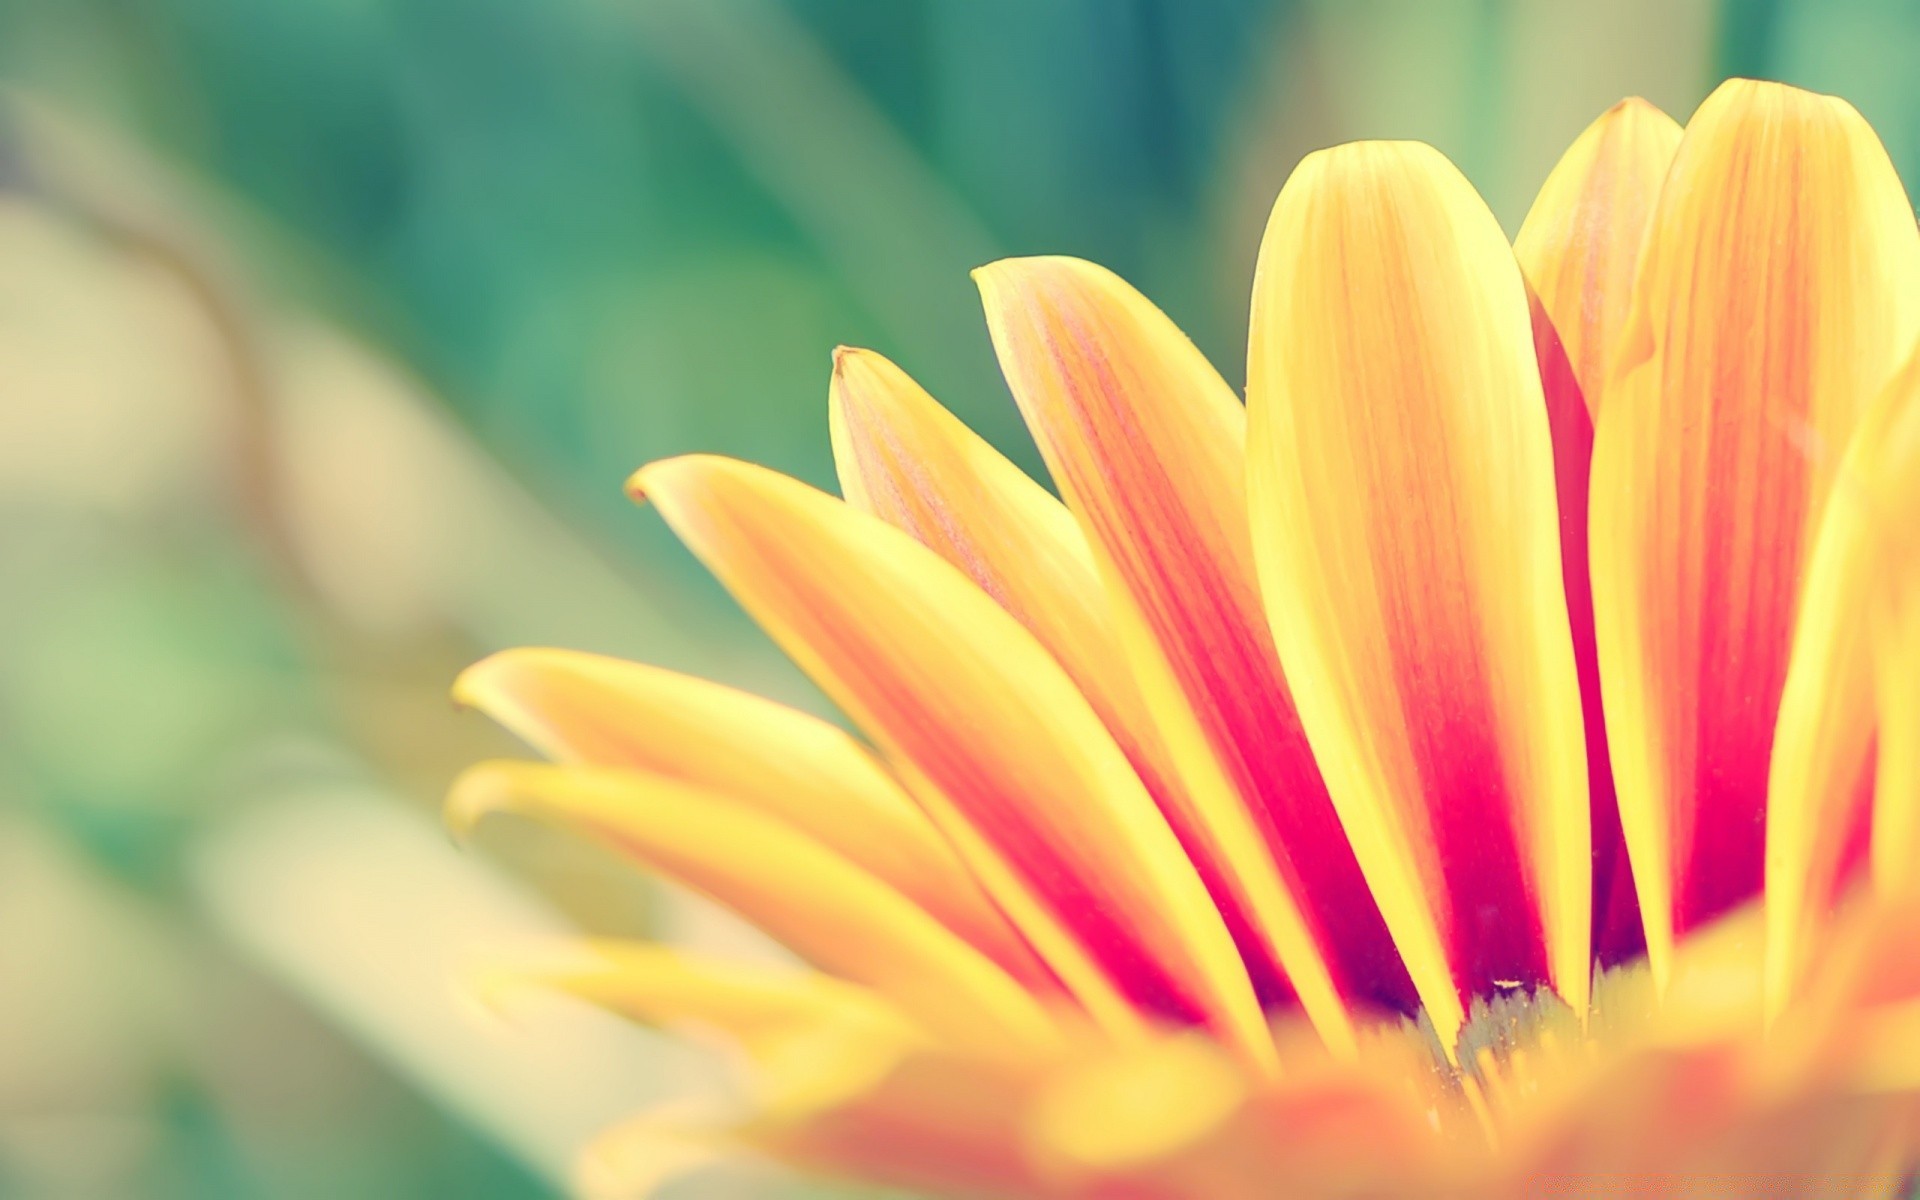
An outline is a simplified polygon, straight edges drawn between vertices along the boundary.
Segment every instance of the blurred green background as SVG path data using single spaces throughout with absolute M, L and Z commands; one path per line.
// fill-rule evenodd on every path
M 1005 253 L 1066 252 L 1106 262 L 1156 298 L 1236 380 L 1251 264 L 1268 203 L 1302 152 L 1351 137 L 1423 137 L 1465 168 L 1511 231 L 1561 147 L 1612 101 L 1638 92 L 1683 118 L 1722 75 L 1759 74 L 1845 94 L 1876 124 L 1910 184 L 1920 169 L 1920 11 L 1911 0 L 1632 0 L 1611 4 L 1458 0 L 3 0 L 0 20 L 0 1195 L 98 1197 L 545 1196 L 584 1138 L 625 1111 L 713 1083 L 709 1066 L 655 1038 L 559 1003 L 489 1012 L 460 983 L 475 957 L 575 927 L 762 949 L 720 915 L 652 887 L 573 839 L 515 824 L 457 852 L 434 824 L 440 790 L 462 764 L 512 745 L 444 699 L 453 672 L 489 649 L 537 641 L 642 657 L 811 705 L 817 700 L 619 485 L 642 460 L 695 449 L 735 454 L 830 484 L 824 413 L 829 348 L 844 341 L 883 349 L 1023 464 L 1035 459 L 993 368 L 967 269 Z M 821 1194 L 765 1175 L 718 1172 L 673 1185 L 679 1196 Z

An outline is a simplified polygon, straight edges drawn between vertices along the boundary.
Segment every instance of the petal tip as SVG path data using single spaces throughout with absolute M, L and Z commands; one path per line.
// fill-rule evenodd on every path
M 442 808 L 443 822 L 457 842 L 466 842 L 481 820 L 492 813 L 515 808 L 515 765 L 502 762 L 482 762 L 463 771 L 452 784 Z
M 656 474 L 658 463 L 650 463 L 635 470 L 624 483 L 624 489 L 629 498 L 636 503 L 647 504 L 652 486 L 652 481 Z
M 833 351 L 830 397 L 837 400 L 847 397 L 849 392 L 867 393 L 876 376 L 891 371 L 898 372 L 898 368 L 885 356 L 871 349 L 841 344 Z
M 656 460 L 639 468 L 628 477 L 624 486 L 629 497 L 637 503 L 655 502 L 709 477 L 717 470 L 736 461 L 720 455 L 695 453 Z
M 1358 139 L 1320 148 L 1303 157 L 1302 162 L 1314 161 L 1341 165 L 1362 163 L 1373 164 L 1410 157 L 1446 157 L 1439 149 L 1427 142 L 1413 139 Z
M 1358 193 L 1396 180 L 1444 173 L 1458 175 L 1458 168 L 1436 147 L 1424 141 L 1371 139 L 1345 142 L 1310 152 L 1301 159 L 1273 207 L 1276 214 L 1282 210 L 1282 202 L 1305 195 Z
M 1070 255 L 1037 255 L 1002 258 L 976 268 L 969 274 L 981 292 L 991 302 L 996 295 L 1002 295 L 1054 279 L 1104 277 L 1112 274 L 1097 264 Z
M 1604 129 L 1621 128 L 1632 131 L 1655 129 L 1670 136 L 1677 142 L 1680 127 L 1668 113 L 1643 97 L 1635 95 L 1623 98 L 1607 110 L 1595 121 L 1595 125 Z
M 1843 98 L 1778 81 L 1734 76 L 1725 80 L 1712 91 L 1695 112 L 1695 122 L 1703 115 L 1725 109 L 1762 118 L 1778 119 L 1782 117 L 1819 112 L 1857 115 L 1857 109 Z
M 974 268 L 969 273 L 969 277 L 983 294 L 1002 282 L 1018 260 L 1012 259 L 998 259 Z
M 490 684 L 500 668 L 500 660 L 512 651 L 502 651 L 484 658 L 468 666 L 457 675 L 449 690 L 450 699 L 458 710 L 484 709 L 483 698 L 491 689 Z
M 543 666 L 553 666 L 556 661 L 577 653 L 541 646 L 517 646 L 493 652 L 470 664 L 457 675 L 450 688 L 450 698 L 458 708 L 492 712 L 497 700 L 510 696 L 513 690 L 527 679 L 529 669 L 537 674 Z

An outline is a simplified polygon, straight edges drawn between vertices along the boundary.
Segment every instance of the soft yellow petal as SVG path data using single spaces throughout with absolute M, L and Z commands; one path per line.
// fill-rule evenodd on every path
M 1550 173 L 1514 240 L 1514 253 L 1559 336 L 1590 413 L 1598 401 L 1612 353 L 1616 351 L 1626 322 L 1638 257 L 1661 186 L 1682 137 L 1681 127 L 1668 115 L 1640 98 L 1629 98 L 1609 109 L 1579 136 Z
M 1860 416 L 1920 330 L 1920 237 L 1911 207 L 1877 137 L 1846 103 L 1778 85 L 1733 80 L 1708 97 L 1686 131 L 1647 236 L 1622 354 L 1600 405 L 1593 465 L 1592 572 L 1604 699 L 1622 817 L 1656 977 L 1665 977 L 1673 936 L 1755 894 L 1761 882 L 1768 764 L 1806 560 L 1839 459 Z
M 1110 734 L 1058 664 L 1022 625 L 952 566 L 905 533 L 791 479 L 732 460 L 695 456 L 654 464 L 637 474 L 634 484 L 778 642 L 879 745 L 993 896 L 1091 1013 L 1110 1025 L 1128 1020 L 1114 996 L 1187 1006 L 1257 1061 L 1271 1062 L 1272 1047 L 1244 966 L 1197 873 Z
M 1591 888 L 1584 733 L 1561 575 L 1553 457 L 1523 279 L 1495 219 L 1452 164 L 1424 143 L 1357 143 L 1307 157 L 1281 192 L 1266 233 L 1255 287 L 1249 369 L 1251 515 L 1268 616 L 1305 725 L 1344 825 L 1436 1027 L 1448 1038 L 1462 1019 L 1458 995 L 1492 993 L 1495 979 L 1550 979 L 1577 1009 L 1586 1005 Z
M 645 1025 L 717 1034 L 756 1057 L 775 1052 L 778 1043 L 822 1027 L 862 1025 L 905 1042 L 915 1039 L 914 1026 L 878 993 L 840 978 L 810 970 L 727 961 L 656 943 L 601 940 L 581 944 L 563 960 L 495 967 L 492 974 L 499 984 L 542 986 L 560 990 Z
M 1023 980 L 1040 984 L 1046 972 L 995 908 L 933 825 L 871 754 L 846 732 L 824 721 L 756 696 L 655 667 L 568 650 L 525 648 L 500 652 L 467 669 L 455 684 L 455 699 L 480 709 L 553 758 L 592 765 L 639 768 L 717 792 L 788 823 L 891 885 Z
M 1056 1075 L 1036 1097 L 1030 1121 L 1031 1138 L 1041 1158 L 1059 1163 L 1054 1169 L 1082 1173 L 1122 1171 L 1171 1156 L 1217 1130 L 1240 1110 L 1250 1094 L 1246 1076 L 1214 1046 L 1202 1040 L 1177 1038 L 1158 1041 L 1108 1056 L 1096 1057 Z
M 920 1027 L 874 991 L 822 973 L 724 961 L 650 943 L 602 941 L 589 944 L 571 963 L 520 970 L 513 981 L 554 987 L 642 1023 L 669 1031 L 712 1038 L 744 1055 L 748 1096 L 758 1115 L 793 1119 L 850 1101 L 868 1091 L 906 1055 L 932 1049 Z
M 594 1137 L 576 1160 L 569 1190 L 581 1200 L 648 1200 L 661 1190 L 738 1151 L 723 1130 L 724 1117 L 683 1104 L 672 1104 L 634 1117 Z
M 676 880 L 728 906 L 822 970 L 874 987 L 937 1036 L 989 1050 L 999 1043 L 1043 1047 L 1054 1038 L 1053 1023 L 1037 1001 L 1009 975 L 892 888 L 793 828 L 736 801 L 662 777 L 618 769 L 493 761 L 472 768 L 457 781 L 447 803 L 450 823 L 461 830 L 491 811 L 508 810 L 545 816 L 579 826 Z

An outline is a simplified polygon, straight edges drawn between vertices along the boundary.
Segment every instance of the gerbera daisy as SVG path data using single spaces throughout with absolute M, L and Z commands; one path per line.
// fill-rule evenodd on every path
M 453 789 L 455 826 L 505 808 L 571 821 L 758 924 L 808 965 L 771 970 L 648 945 L 599 943 L 548 979 L 643 1021 L 724 1040 L 747 1069 L 737 1112 L 642 1114 L 588 1156 L 593 1185 L 634 1191 L 707 1147 L 751 1147 L 808 1168 L 942 1194 L 1023 1196 L 1894 1195 L 1920 1150 L 1920 916 L 1912 877 L 1920 815 L 1920 229 L 1883 146 L 1851 106 L 1781 85 L 1729 81 L 1682 128 L 1639 100 L 1603 114 L 1555 167 L 1514 243 L 1446 158 L 1420 143 L 1351 143 L 1307 156 L 1275 202 L 1254 279 L 1246 403 L 1152 303 L 1102 268 L 1060 257 L 997 262 L 977 272 L 995 350 L 1060 496 L 1029 479 L 877 353 L 841 349 L 833 360 L 830 425 L 843 499 L 743 462 L 697 455 L 646 465 L 631 482 L 860 732 L 660 669 L 557 650 L 511 650 L 472 667 L 456 690 L 559 762 L 482 764 Z

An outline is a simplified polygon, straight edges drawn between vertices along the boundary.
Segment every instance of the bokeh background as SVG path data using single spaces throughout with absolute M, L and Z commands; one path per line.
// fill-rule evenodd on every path
M 543 642 L 635 656 L 815 706 L 819 701 L 619 484 L 642 460 L 693 449 L 738 454 L 828 485 L 827 351 L 842 341 L 883 349 L 1023 464 L 1035 459 L 994 370 L 966 271 L 1001 254 L 1063 251 L 1107 262 L 1160 301 L 1236 381 L 1251 265 L 1267 204 L 1301 153 L 1348 137 L 1423 137 L 1467 170 L 1511 232 L 1559 149 L 1614 99 L 1638 92 L 1683 118 L 1722 75 L 1759 74 L 1846 94 L 1878 126 L 1911 188 L 1920 176 L 1920 8 L 1906 0 L 552 0 L 0 0 L 0 1195 L 42 1197 L 551 1196 L 583 1140 L 625 1111 L 717 1083 L 701 1058 L 556 999 L 483 1003 L 473 964 L 580 928 L 768 952 L 729 920 L 565 836 L 503 820 L 458 850 L 434 816 L 444 785 L 462 764 L 515 747 L 445 698 L 458 667 L 499 646 Z M 838 1195 L 833 1189 L 735 1169 L 673 1185 L 680 1197 Z

